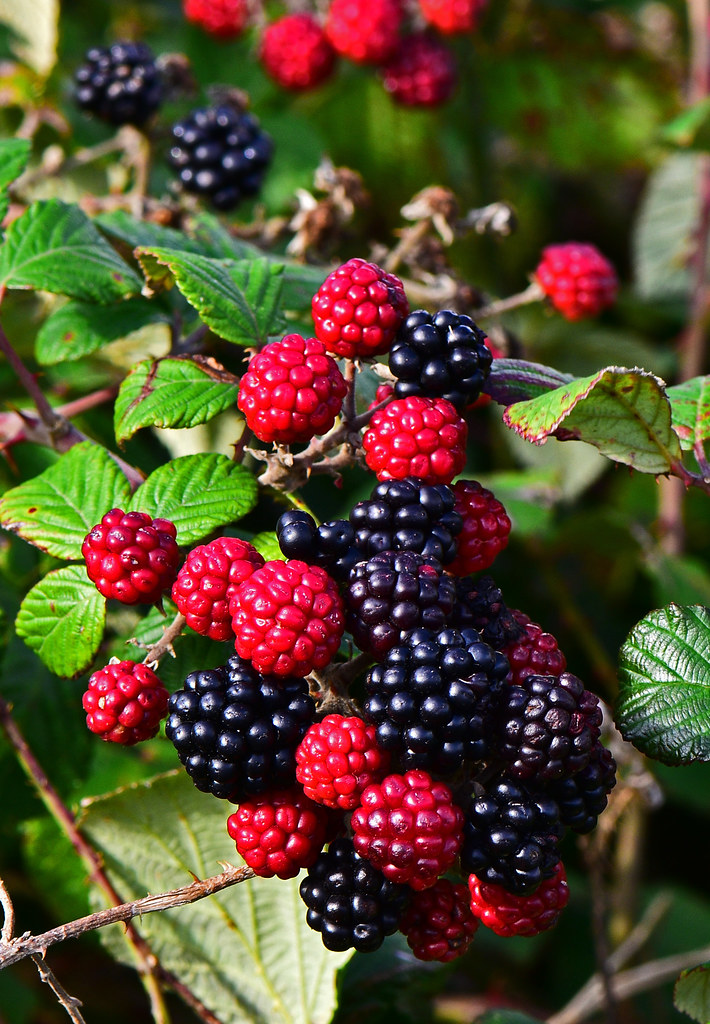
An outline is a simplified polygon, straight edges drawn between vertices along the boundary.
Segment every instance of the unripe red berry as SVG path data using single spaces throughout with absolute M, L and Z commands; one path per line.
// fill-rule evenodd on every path
M 481 14 L 488 0 L 419 0 L 419 5 L 424 19 L 439 31 L 445 34 L 451 34 L 471 32 L 477 27 Z
M 555 309 L 570 321 L 595 316 L 615 302 L 618 286 L 617 276 L 613 266 L 596 247 L 590 244 L 574 242 L 548 246 L 543 250 L 542 258 L 533 275 Z
M 152 519 L 148 514 L 140 512 L 124 512 L 120 509 L 111 509 L 87 535 L 82 545 L 82 554 L 85 560 L 87 575 L 104 597 L 117 599 L 125 604 L 156 603 L 176 578 L 180 556 L 176 540 L 176 529 L 173 523 L 164 519 Z
M 440 878 L 432 887 L 412 895 L 399 925 L 399 930 L 407 937 L 407 941 L 415 956 L 422 961 L 448 962 L 464 954 L 470 946 L 479 924 L 470 907 L 469 890 L 464 883 L 455 884 L 445 878 Z
M 334 48 L 343 56 L 357 63 L 379 64 L 387 60 L 397 47 L 403 12 L 400 0 L 332 0 L 327 14 L 326 31 Z
M 326 809 L 310 800 L 297 785 L 287 790 L 267 792 L 240 803 L 238 810 L 227 818 L 227 831 L 235 842 L 238 853 L 259 877 L 288 879 L 296 876 L 302 868 L 308 868 L 315 862 L 325 843 L 330 816 Z
M 449 484 L 463 469 L 466 459 L 467 424 L 451 403 L 444 399 L 412 396 L 394 400 L 373 415 L 362 441 L 366 463 L 379 480 L 396 479 L 412 476 L 432 484 Z
M 559 648 L 557 640 L 552 634 L 545 632 L 524 613 L 512 608 L 511 613 L 520 627 L 520 635 L 501 649 L 508 661 L 510 666 L 507 682 L 517 686 L 529 675 L 553 676 L 558 677 L 565 671 L 567 665 L 565 656 Z
M 515 896 L 498 884 L 482 882 L 474 875 L 470 875 L 468 881 L 471 898 L 471 909 L 484 925 L 499 935 L 505 937 L 520 936 L 531 937 L 551 928 L 555 925 L 569 898 L 569 893 L 563 864 L 559 861 L 554 875 L 541 883 L 533 894 L 525 896 Z
M 413 107 L 434 107 L 442 105 L 453 95 L 457 82 L 457 72 L 453 54 L 440 40 L 426 33 L 414 33 L 402 39 L 399 48 L 386 64 L 382 66 L 380 73 L 385 89 L 398 104 Z
M 336 54 L 324 30 L 312 15 L 304 12 L 287 15 L 268 25 L 263 34 L 259 54 L 261 62 L 271 78 L 284 88 L 296 91 L 304 91 L 312 89 L 323 83 L 331 74 L 335 66 Z
M 375 726 L 366 724 L 362 719 L 355 716 L 346 717 L 338 714 L 330 714 L 310 727 L 296 751 L 296 777 L 303 787 L 307 796 L 326 807 L 352 810 L 359 805 L 362 792 L 369 785 L 380 780 L 389 766 L 390 755 L 377 746 Z
M 87 728 L 106 741 L 126 745 L 132 745 L 155 736 L 158 731 L 160 722 L 167 712 L 168 692 L 156 674 L 144 664 L 126 660 L 112 663 L 92 674 L 82 700 L 82 705 L 87 714 Z
M 457 556 L 447 567 L 447 571 L 459 576 L 466 576 L 485 570 L 491 566 L 500 552 L 507 546 L 511 527 L 511 522 L 502 504 L 489 489 L 483 488 L 479 482 L 471 480 L 460 480 L 451 486 L 455 497 L 455 509 L 463 518 L 463 526 L 457 538 Z
M 232 39 L 241 34 L 245 27 L 249 13 L 247 0 L 184 0 L 184 11 L 186 19 L 199 25 L 210 34 L 221 39 Z

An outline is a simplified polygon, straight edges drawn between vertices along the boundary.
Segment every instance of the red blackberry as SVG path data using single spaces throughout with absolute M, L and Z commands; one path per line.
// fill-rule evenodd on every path
M 519 685 L 528 675 L 559 676 L 566 670 L 566 658 L 559 648 L 557 641 L 552 634 L 544 632 L 540 626 L 532 622 L 525 613 L 512 609 L 512 616 L 522 629 L 519 635 L 501 649 L 508 660 L 510 667 L 508 683 Z
M 551 797 L 504 778 L 498 778 L 487 785 L 481 795 L 474 794 L 465 815 L 461 867 L 466 874 L 475 874 L 481 881 L 492 882 L 517 895 L 529 895 L 545 880 L 553 876 L 559 859 L 557 845 L 563 833 L 557 804 Z
M 455 508 L 462 519 L 462 529 L 457 539 L 457 553 L 448 570 L 458 576 L 466 576 L 488 569 L 502 550 L 507 546 L 511 529 L 511 522 L 502 503 L 487 489 L 474 480 L 459 480 L 453 486 Z
M 248 663 L 234 655 L 225 665 L 213 670 L 196 671 L 187 675 L 183 688 L 170 695 L 165 733 L 175 747 L 181 762 L 199 790 L 236 802 L 257 794 L 293 785 L 295 778 L 295 750 L 314 719 L 315 703 L 308 691 L 308 685 L 303 678 L 262 676 Z
M 481 639 L 498 651 L 504 651 L 523 634 L 523 628 L 505 604 L 501 590 L 490 576 L 476 578 L 468 577 L 457 577 L 455 581 L 456 596 L 451 624 L 457 629 L 472 628 L 481 633 Z
M 376 474 L 378 480 L 417 477 L 430 484 L 449 484 L 463 469 L 466 459 L 467 424 L 451 404 L 446 399 L 411 396 L 394 400 L 373 415 L 362 441 L 367 466 Z
M 436 781 L 425 771 L 409 771 L 403 775 L 393 774 L 366 788 L 361 797 L 361 804 L 352 814 L 353 845 L 358 854 L 367 859 L 391 881 L 406 884 L 418 891 L 433 886 L 438 877 L 450 868 L 458 855 L 462 840 L 463 812 L 453 801 L 451 790 L 442 782 Z
M 326 809 L 310 800 L 297 785 L 285 790 L 270 791 L 240 803 L 238 810 L 229 816 L 227 823 L 228 834 L 235 841 L 237 852 L 259 877 L 277 877 L 284 879 L 295 877 L 302 868 L 310 867 L 317 859 L 324 845 L 330 817 Z
M 92 674 L 82 700 L 83 709 L 87 712 L 87 728 L 107 741 L 127 745 L 132 745 L 157 735 L 161 719 L 167 714 L 168 692 L 156 674 L 144 664 L 126 660 L 112 663 Z
M 432 315 L 421 309 L 409 314 L 401 326 L 390 350 L 389 367 L 397 379 L 393 394 L 398 398 L 414 395 L 445 398 L 460 412 L 479 397 L 492 363 L 492 354 L 485 343 L 486 337 L 470 317 L 444 310 Z
M 261 128 L 256 118 L 245 110 L 223 105 L 197 109 L 172 126 L 172 144 L 167 158 L 170 165 L 177 171 L 180 184 L 185 191 L 208 199 L 216 209 L 226 211 L 234 208 L 243 199 L 257 194 L 272 158 L 273 147 L 271 139 Z
M 398 44 L 400 26 L 403 18 L 401 0 L 331 0 L 326 23 L 326 31 L 333 46 L 341 55 L 357 63 L 380 64 L 387 60 L 396 49 Z
M 505 659 L 482 641 L 474 630 L 445 629 L 438 633 L 425 629 L 415 629 L 387 653 L 381 664 L 375 665 L 368 674 L 364 710 L 366 717 L 377 725 L 377 741 L 382 748 L 391 752 L 406 769 L 423 768 L 439 774 L 449 774 L 460 769 L 464 763 L 480 761 L 488 757 L 492 707 L 503 684 L 507 670 Z
M 574 777 L 552 782 L 546 790 L 558 805 L 562 824 L 582 835 L 594 830 L 598 817 L 607 805 L 609 794 L 616 784 L 616 764 L 611 752 L 597 740 L 594 746 L 589 762 Z
M 355 534 L 352 526 L 347 520 L 329 520 L 317 527 L 314 518 L 304 511 L 293 509 L 282 514 L 277 522 L 276 533 L 280 549 L 286 558 L 300 559 L 314 565 L 322 566 L 336 581 L 345 580 L 357 561 L 361 560 L 361 556 L 354 545 Z
M 183 0 L 184 13 L 187 20 L 197 24 L 211 35 L 224 40 L 236 38 L 244 31 L 249 15 L 248 0 Z
M 116 599 L 125 604 L 156 603 L 175 580 L 181 556 L 176 541 L 176 529 L 173 523 L 161 518 L 153 519 L 146 513 L 133 511 L 127 513 L 117 508 L 106 513 L 99 524 L 93 527 L 84 540 L 81 551 L 86 564 L 87 575 L 104 597 Z
M 333 425 L 340 411 L 348 387 L 334 359 L 328 355 L 322 342 L 314 338 L 305 339 L 295 333 L 267 345 L 250 360 L 248 368 L 241 380 L 237 405 L 244 415 L 248 426 L 261 441 L 286 444 L 310 441 L 315 435 L 326 433 Z
M 256 569 L 264 565 L 264 559 L 254 547 L 246 541 L 230 537 L 220 537 L 205 545 L 199 545 L 190 551 L 185 562 L 178 573 L 171 595 L 179 611 L 186 617 L 187 623 L 193 630 L 214 640 L 223 641 L 233 637 L 232 618 L 229 612 L 229 600 L 238 585 L 244 581 Z
M 377 484 L 368 500 L 358 502 L 352 510 L 349 517 L 354 531 L 354 543 L 364 559 L 383 551 L 410 550 L 445 564 L 453 559 L 456 553 L 456 537 L 461 528 L 462 519 L 454 509 L 454 494 L 448 486 L 427 484 L 415 477 L 408 477 L 401 480 L 386 480 Z
M 599 733 L 602 717 L 598 699 L 577 677 L 565 672 L 560 677 L 529 675 L 519 684 L 504 687 L 497 712 L 498 754 L 506 762 L 506 773 L 516 779 L 544 785 L 573 776 L 587 765 Z
M 534 893 L 527 895 L 513 895 L 500 885 L 484 882 L 472 874 L 468 881 L 471 899 L 471 909 L 484 925 L 502 937 L 522 936 L 531 937 L 551 928 L 557 923 L 560 914 L 567 904 L 569 895 L 564 868 L 560 860 L 551 876 L 542 882 Z
M 440 878 L 431 888 L 413 894 L 400 922 L 399 929 L 407 938 L 408 943 L 416 958 L 425 961 L 449 962 L 462 955 L 468 950 L 479 924 L 470 907 L 469 890 L 464 883 L 455 884 L 445 878 Z
M 160 106 L 163 98 L 163 83 L 152 52 L 148 46 L 140 42 L 117 41 L 107 47 L 95 47 L 87 51 L 84 63 L 75 71 L 75 99 L 80 108 L 114 125 L 143 125 Z
M 362 792 L 366 787 L 382 778 L 389 767 L 389 755 L 378 747 L 373 726 L 354 716 L 347 717 L 332 713 L 311 726 L 296 751 L 296 776 L 308 797 L 326 807 L 351 810 L 358 806 Z
M 296 13 L 282 17 L 265 28 L 262 38 L 259 55 L 262 64 L 269 75 L 283 88 L 296 91 L 306 91 L 317 87 L 330 77 L 335 66 L 336 54 L 324 30 L 312 15 L 305 13 Z
M 324 946 L 331 951 L 342 951 L 353 948 L 361 952 L 370 952 L 379 948 L 387 935 L 393 934 L 396 930 L 408 897 L 409 890 L 388 880 L 369 861 L 357 855 L 349 838 L 340 838 L 331 842 L 327 850 L 320 855 L 300 884 L 300 896 L 308 908 L 306 921 L 313 930 L 320 932 Z
M 378 266 L 359 258 L 352 258 L 328 275 L 312 299 L 312 313 L 316 335 L 329 351 L 338 356 L 351 359 L 369 358 L 387 351 L 408 311 L 408 303 L 401 281 L 393 274 L 388 273 Z
M 454 583 L 452 578 L 442 572 L 439 564 L 413 552 L 383 552 L 355 565 L 351 573 L 345 596 L 347 612 L 347 626 L 359 648 L 381 659 L 391 647 L 401 642 L 405 633 L 421 626 L 437 631 L 444 627 L 452 610 L 454 601 Z
M 454 34 L 471 32 L 476 29 L 482 12 L 488 0 L 419 0 L 419 5 L 424 19 L 439 31 L 445 34 Z
M 398 104 L 411 107 L 433 107 L 440 106 L 451 98 L 456 87 L 458 78 L 454 56 L 443 42 L 425 32 L 411 34 L 402 38 L 398 49 L 380 69 L 380 75 L 385 89 Z
M 322 669 L 331 661 L 338 649 L 345 625 L 344 607 L 335 582 L 322 568 L 294 559 L 285 562 L 277 560 L 267 562 L 236 589 L 230 601 L 237 654 L 250 661 L 259 672 L 285 676 L 306 676 L 314 669 Z
M 596 247 L 590 244 L 573 242 L 549 246 L 542 250 L 542 258 L 533 275 L 555 309 L 570 321 L 598 315 L 601 311 L 614 303 L 618 288 L 617 276 L 613 266 Z

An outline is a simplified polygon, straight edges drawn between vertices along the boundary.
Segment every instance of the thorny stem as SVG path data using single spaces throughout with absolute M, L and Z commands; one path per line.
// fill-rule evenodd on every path
M 82 1002 L 75 997 L 69 995 L 44 960 L 44 952 L 32 954 L 31 958 L 36 966 L 41 980 L 49 986 L 57 997 L 59 1004 L 63 1007 L 74 1024 L 85 1024 L 85 1020 L 79 1010 Z
M 168 652 L 172 657 L 176 656 L 173 647 L 173 642 L 181 633 L 186 624 L 186 617 L 181 613 L 177 613 L 172 622 L 164 631 L 162 636 L 159 641 L 148 650 L 144 658 L 144 664 L 150 666 L 158 663 Z
M 608 895 L 605 883 L 604 872 L 605 851 L 601 842 L 587 841 L 583 846 L 584 858 L 591 882 L 592 918 L 595 956 L 604 996 L 604 1011 L 606 1024 L 616 1024 L 618 1018 L 616 1001 L 612 983 L 612 973 L 609 963 L 609 944 L 606 929 L 608 906 Z
M 64 431 L 66 423 L 63 417 L 59 416 L 46 399 L 33 374 L 29 372 L 9 341 L 2 326 L 0 324 L 0 349 L 4 354 L 21 383 L 34 403 L 40 417 L 52 437 L 59 437 Z M 0 289 L 0 303 L 4 294 Z
M 0 906 L 3 911 L 3 924 L 0 933 L 0 944 L 6 943 L 11 940 L 14 930 L 14 923 L 15 919 L 14 908 L 12 901 L 3 881 L 0 878 Z

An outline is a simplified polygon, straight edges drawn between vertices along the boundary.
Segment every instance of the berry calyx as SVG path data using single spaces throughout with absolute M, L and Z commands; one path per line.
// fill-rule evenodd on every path
M 331 661 L 338 649 L 345 626 L 344 606 L 335 581 L 322 568 L 294 559 L 285 562 L 278 560 L 268 561 L 237 587 L 230 601 L 230 610 L 237 654 L 250 661 L 259 672 L 283 676 L 305 676 L 315 669 L 322 669 Z
M 76 102 L 81 109 L 115 125 L 130 124 L 141 127 L 161 105 L 163 97 L 163 86 L 161 76 L 150 48 L 142 42 L 117 41 L 107 47 L 95 47 L 86 52 L 84 62 L 74 74 Z
M 445 44 L 424 31 L 404 37 L 395 53 L 380 69 L 380 75 L 385 89 L 398 104 L 410 107 L 437 107 L 446 102 L 453 95 L 458 79 L 454 57 Z
M 310 800 L 299 787 L 293 786 L 286 790 L 267 792 L 240 803 L 238 810 L 229 816 L 227 823 L 228 834 L 235 842 L 237 851 L 258 877 L 288 879 L 296 876 L 301 869 L 309 867 L 315 862 L 324 845 L 330 816 L 326 809 Z
M 166 715 L 169 695 L 158 676 L 145 664 L 126 660 L 112 663 L 92 674 L 82 700 L 83 709 L 87 712 L 87 728 L 105 741 L 126 745 L 132 745 L 151 738 L 157 734 L 160 722 Z
M 247 23 L 249 12 L 247 0 L 184 0 L 183 6 L 185 17 L 190 21 L 198 25 L 214 37 L 225 40 L 236 38 L 242 33 Z
M 356 257 L 349 260 L 327 276 L 312 299 L 312 312 L 316 336 L 332 354 L 346 358 L 368 358 L 387 351 L 408 311 L 409 307 L 402 283 L 398 277 L 385 271 L 377 265 Z
M 618 280 L 614 267 L 595 246 L 587 243 L 572 242 L 545 247 L 541 260 L 533 275 L 554 308 L 570 321 L 595 316 L 615 302 L 618 286 Z
M 463 470 L 466 459 L 467 424 L 451 403 L 442 398 L 413 396 L 394 400 L 373 415 L 362 441 L 366 463 L 379 480 L 396 479 L 412 476 L 431 484 L 449 484 Z
M 335 809 L 352 810 L 359 805 L 363 790 L 384 776 L 389 766 L 389 755 L 378 747 L 374 727 L 355 716 L 346 717 L 338 714 L 330 714 L 309 728 L 296 752 L 296 777 L 308 797 L 319 804 Z
M 400 775 L 395 774 L 385 777 L 381 783 L 371 785 L 363 792 L 360 806 L 353 813 L 351 821 L 355 851 L 367 859 L 391 881 L 407 884 L 417 892 L 434 885 L 438 877 L 449 869 L 458 855 L 462 840 L 463 812 L 453 801 L 451 790 L 442 782 L 434 781 L 428 772 L 417 770 Z
M 468 950 L 479 924 L 470 907 L 469 889 L 462 883 L 455 884 L 445 878 L 439 878 L 431 888 L 413 894 L 401 919 L 399 929 L 405 936 L 416 958 L 425 961 L 449 962 L 461 956 Z
M 343 56 L 357 63 L 380 64 L 387 60 L 397 48 L 403 12 L 400 0 L 332 0 L 327 14 L 326 31 L 334 49 Z
M 468 882 L 471 899 L 470 907 L 473 913 L 487 927 L 502 937 L 522 936 L 531 937 L 551 928 L 556 924 L 560 914 L 567 904 L 569 893 L 564 867 L 560 860 L 551 877 L 541 883 L 537 890 L 530 895 L 513 895 L 500 885 L 482 881 L 473 874 L 469 878 Z
M 296 91 L 306 91 L 317 87 L 330 77 L 335 66 L 336 54 L 328 37 L 319 22 L 308 13 L 295 13 L 283 17 L 268 25 L 263 33 L 259 54 L 261 62 L 272 79 L 283 88 Z
M 171 522 L 162 518 L 152 519 L 146 512 L 127 512 L 117 508 L 106 513 L 98 524 L 91 529 L 84 540 L 81 549 L 86 565 L 87 575 L 104 597 L 116 599 L 125 604 L 156 603 L 175 580 L 181 556 L 176 541 L 176 526 Z
M 467 576 L 488 569 L 493 563 L 500 552 L 506 548 L 511 530 L 511 521 L 504 507 L 491 491 L 481 486 L 479 482 L 472 480 L 459 480 L 452 486 L 455 509 L 462 518 L 462 528 L 457 538 L 457 554 L 448 567 L 449 571 L 458 576 Z

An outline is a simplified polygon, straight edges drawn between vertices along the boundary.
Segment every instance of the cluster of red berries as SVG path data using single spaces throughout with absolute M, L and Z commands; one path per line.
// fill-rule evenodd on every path
M 454 56 L 440 37 L 474 32 L 488 0 L 419 0 L 416 12 L 409 11 L 403 0 L 330 0 L 325 13 L 304 11 L 290 13 L 270 22 L 260 32 L 259 59 L 267 74 L 284 89 L 306 91 L 318 87 L 332 75 L 340 58 L 377 68 L 385 88 L 397 102 L 409 106 L 437 106 L 449 99 L 456 85 L 457 75 Z M 228 39 L 240 35 L 251 21 L 247 0 L 184 0 L 185 16 L 217 38 Z

